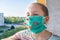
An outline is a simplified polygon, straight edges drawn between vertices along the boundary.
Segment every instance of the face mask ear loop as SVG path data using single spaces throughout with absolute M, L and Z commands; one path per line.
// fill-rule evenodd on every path
M 44 20 L 46 17 L 43 17 Z M 48 19 L 48 18 L 47 17 L 47 19 Z M 47 24 L 46 23 L 46 25 L 47 25 Z

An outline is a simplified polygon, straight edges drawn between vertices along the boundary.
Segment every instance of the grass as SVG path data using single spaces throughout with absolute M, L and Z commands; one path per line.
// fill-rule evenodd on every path
M 0 39 L 6 38 L 14 34 L 19 31 L 24 30 L 27 28 L 23 26 L 10 30 L 7 30 L 2 33 L 4 34 L 0 36 Z

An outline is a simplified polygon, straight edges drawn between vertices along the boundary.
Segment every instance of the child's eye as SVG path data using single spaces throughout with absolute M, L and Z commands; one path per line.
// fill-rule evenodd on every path
M 37 15 L 39 14 L 35 14 L 33 15 Z
M 27 16 L 30 16 L 29 12 L 27 12 Z
M 27 16 L 29 16 L 28 14 Z

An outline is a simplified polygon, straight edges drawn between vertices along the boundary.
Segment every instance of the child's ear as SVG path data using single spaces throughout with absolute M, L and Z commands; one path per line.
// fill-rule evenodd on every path
M 49 16 L 45 16 L 44 21 L 45 24 L 47 24 L 49 20 Z

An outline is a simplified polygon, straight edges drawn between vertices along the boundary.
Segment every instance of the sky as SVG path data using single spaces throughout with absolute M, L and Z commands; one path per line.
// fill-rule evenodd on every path
M 0 13 L 4 13 L 5 18 L 6 17 L 11 16 L 15 16 L 15 17 L 19 16 L 20 17 L 24 17 L 26 12 L 27 6 L 31 3 L 36 2 L 36 0 L 0 0 Z

